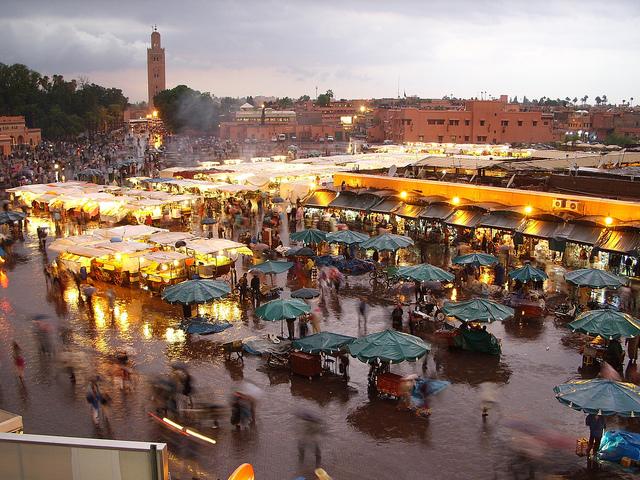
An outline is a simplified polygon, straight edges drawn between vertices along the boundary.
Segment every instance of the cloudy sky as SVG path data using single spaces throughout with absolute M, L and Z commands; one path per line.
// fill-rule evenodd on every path
M 460 97 L 479 96 L 483 90 L 491 95 L 571 97 L 606 95 L 611 100 L 640 99 L 640 0 L 544 0 L 185 0 L 179 1 L 149 0 L 2 0 L 0 19 L 0 63 L 20 62 L 46 74 L 59 73 L 72 77 L 87 76 L 91 82 L 122 88 L 132 101 L 146 99 L 146 50 L 152 25 L 157 23 L 166 52 L 168 88 L 181 83 L 220 96 L 271 95 L 296 97 L 332 88 L 337 98 L 395 97 L 398 87 L 408 95 L 437 98 L 450 93 Z

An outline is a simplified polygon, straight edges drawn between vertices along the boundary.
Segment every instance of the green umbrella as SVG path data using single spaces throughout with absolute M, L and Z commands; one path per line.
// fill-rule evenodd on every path
M 504 305 L 482 298 L 475 298 L 470 300 L 446 303 L 443 307 L 443 311 L 446 315 L 454 317 L 463 322 L 485 322 L 489 323 L 493 321 L 502 321 L 513 317 L 514 313 L 513 309 Z
M 378 251 L 390 251 L 394 252 L 399 249 L 414 245 L 414 241 L 410 238 L 405 236 L 387 233 L 370 238 L 360 244 L 360 248 L 367 250 L 371 249 Z
M 262 305 L 255 310 L 255 314 L 260 318 L 267 321 L 278 321 L 288 319 L 294 319 L 306 313 L 310 313 L 310 307 L 304 301 L 297 299 L 278 299 L 266 303 Z
M 302 243 L 306 245 L 313 244 L 318 244 L 324 241 L 326 237 L 327 233 L 317 229 L 305 229 L 298 232 L 290 233 L 290 240 Z
M 306 353 L 315 354 L 323 353 L 328 354 L 334 353 L 339 351 L 345 346 L 356 340 L 356 338 L 349 336 L 328 332 L 322 332 L 293 341 L 292 346 L 295 350 L 299 350 Z
M 595 269 L 579 269 L 565 274 L 565 279 L 569 282 L 579 287 L 602 288 L 617 288 L 626 283 L 624 280 L 617 276 L 601 270 Z
M 325 240 L 329 243 L 343 244 L 348 245 L 359 244 L 369 239 L 369 235 L 364 233 L 347 230 L 339 230 L 339 231 L 328 233 Z
M 568 325 L 572 330 L 590 334 L 599 335 L 605 338 L 612 339 L 623 337 L 634 337 L 640 334 L 640 322 L 628 314 L 609 309 L 587 311 L 581 314 L 572 322 Z
M 377 360 L 382 362 L 399 363 L 405 361 L 415 361 L 425 355 L 431 348 L 431 346 L 418 337 L 393 330 L 385 330 L 385 331 L 365 336 L 357 339 L 347 346 L 351 355 L 363 362 L 367 363 L 371 363 Z
M 633 384 L 597 378 L 588 380 L 575 380 L 554 387 L 556 398 L 562 403 L 576 410 L 590 414 L 605 415 L 618 415 L 626 417 L 635 417 L 640 415 L 640 387 Z
M 522 267 L 509 272 L 509 277 L 514 280 L 518 280 L 524 283 L 531 281 L 543 281 L 549 278 L 544 271 L 533 267 L 529 264 L 527 264 Z
M 398 268 L 396 275 L 405 278 L 421 282 L 433 281 L 440 282 L 452 282 L 456 276 L 440 268 L 429 264 L 421 264 L 414 266 L 403 266 Z
M 25 218 L 25 214 L 20 212 L 12 211 L 2 211 L 0 214 L 0 224 L 4 224 L 13 223 L 17 221 L 23 220 Z
M 170 303 L 179 303 L 185 305 L 204 303 L 221 298 L 231 293 L 231 287 L 225 282 L 217 280 L 203 279 L 197 279 L 195 280 L 188 280 L 166 288 L 162 293 L 162 299 Z
M 318 289 L 310 288 L 301 288 L 290 293 L 292 298 L 307 299 L 311 299 L 320 296 L 320 292 Z
M 499 260 L 494 256 L 489 254 L 481 253 L 472 253 L 455 257 L 453 260 L 453 264 L 466 265 L 470 264 L 476 266 L 488 266 L 496 264 Z
M 292 262 L 280 261 L 273 261 L 269 260 L 265 262 L 257 265 L 250 268 L 249 271 L 259 271 L 266 274 L 277 274 L 282 273 L 290 269 L 294 265 Z

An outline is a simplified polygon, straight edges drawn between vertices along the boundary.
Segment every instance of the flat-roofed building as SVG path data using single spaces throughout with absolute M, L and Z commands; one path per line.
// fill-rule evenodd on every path
M 0 153 L 3 155 L 8 155 L 16 148 L 33 148 L 41 142 L 41 130 L 36 128 L 27 128 L 24 116 L 0 116 Z

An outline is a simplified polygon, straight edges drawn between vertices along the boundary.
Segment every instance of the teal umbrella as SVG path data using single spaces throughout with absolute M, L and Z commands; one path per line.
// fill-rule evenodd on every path
M 635 417 L 640 415 L 640 387 L 633 384 L 597 378 L 588 380 L 575 380 L 554 387 L 556 398 L 562 403 L 576 410 L 587 413 L 607 416 L 616 415 L 627 417 Z
M 455 257 L 453 260 L 453 264 L 465 265 L 484 266 L 488 266 L 496 264 L 499 260 L 494 256 L 489 254 L 481 253 L 472 253 Z
M 345 346 L 356 340 L 356 338 L 349 336 L 328 332 L 322 332 L 293 341 L 292 346 L 295 350 L 302 351 L 306 353 L 315 354 L 323 353 L 328 354 L 334 353 L 339 351 Z
M 198 279 L 194 280 L 188 280 L 166 288 L 162 293 L 162 299 L 170 303 L 179 303 L 185 305 L 204 303 L 221 298 L 230 294 L 231 290 L 230 286 L 225 282 L 217 280 L 203 279 Z
M 259 307 L 255 310 L 255 314 L 257 317 L 267 321 L 281 321 L 281 337 L 283 334 L 283 320 L 290 319 L 294 319 L 302 315 L 310 312 L 310 306 L 303 301 L 298 299 L 277 299 L 264 304 Z
M 443 307 L 443 311 L 446 315 L 454 317 L 463 322 L 485 322 L 489 323 L 493 321 L 502 321 L 513 317 L 514 313 L 513 309 L 504 305 L 482 298 L 475 298 L 470 300 L 446 303 Z
M 378 251 L 390 251 L 394 252 L 399 249 L 414 245 L 414 241 L 410 237 L 388 233 L 369 238 L 369 239 L 360 244 L 360 248 L 367 250 L 371 249 Z
M 617 276 L 601 270 L 595 269 L 579 269 L 565 274 L 565 279 L 569 282 L 579 287 L 602 288 L 617 288 L 626 283 L 624 280 Z
M 531 281 L 543 281 L 549 278 L 548 277 L 547 274 L 543 271 L 534 267 L 529 264 L 527 264 L 522 267 L 509 272 L 509 277 L 514 280 L 518 280 L 524 283 Z
M 313 244 L 318 244 L 324 241 L 326 237 L 327 233 L 317 229 L 305 229 L 298 232 L 290 233 L 290 240 L 302 243 L 306 245 Z
M 371 363 L 377 360 L 381 362 L 399 363 L 405 361 L 415 361 L 425 355 L 431 348 L 431 346 L 418 337 L 393 330 L 385 330 L 385 331 L 365 336 L 357 339 L 347 346 L 351 355 L 363 362 L 367 363 Z
M 398 268 L 396 275 L 405 278 L 421 282 L 435 281 L 436 282 L 452 282 L 456 276 L 440 268 L 429 264 L 421 264 L 414 266 L 403 266 Z
M 568 325 L 572 330 L 595 335 L 599 335 L 610 340 L 622 337 L 634 337 L 640 334 L 640 322 L 628 314 L 609 309 L 587 311 L 581 314 L 572 322 Z
M 23 220 L 25 218 L 25 214 L 20 212 L 12 211 L 4 211 L 0 212 L 0 224 L 4 224 L 13 223 L 17 221 Z
M 329 243 L 343 244 L 348 245 L 359 244 L 369 239 L 369 235 L 364 233 L 347 230 L 339 230 L 339 231 L 328 233 L 325 240 Z
M 294 265 L 292 262 L 280 261 L 273 261 L 269 260 L 265 262 L 257 265 L 250 268 L 249 271 L 259 271 L 266 274 L 277 274 L 282 273 L 290 269 Z
M 292 298 L 306 299 L 310 299 L 315 298 L 320 296 L 320 292 L 318 289 L 310 288 L 301 288 L 290 293 Z
M 297 299 L 278 299 L 266 303 L 262 305 L 255 310 L 255 314 L 260 318 L 267 321 L 278 321 L 288 319 L 294 319 L 306 313 L 310 313 L 310 307 L 304 301 Z

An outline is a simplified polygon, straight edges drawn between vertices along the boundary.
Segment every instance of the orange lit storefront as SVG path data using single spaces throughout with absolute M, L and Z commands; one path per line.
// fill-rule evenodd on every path
M 614 200 L 592 197 L 425 180 L 421 180 L 361 174 L 339 173 L 334 175 L 334 185 L 339 188 L 344 180 L 346 187 L 366 192 L 394 191 L 405 200 L 389 211 L 391 220 L 398 232 L 408 234 L 418 240 L 435 243 L 451 240 L 460 240 L 477 245 L 483 236 L 510 247 L 521 259 L 534 258 L 544 263 L 561 261 L 569 267 L 593 267 L 638 275 L 640 271 L 638 256 L 640 249 L 640 204 L 636 202 Z M 373 206 L 367 210 L 374 211 L 380 208 Z M 339 196 L 333 203 L 340 204 Z M 379 205 L 386 201 L 381 197 Z

